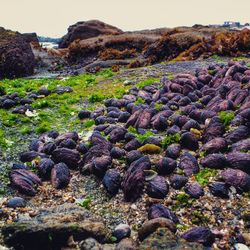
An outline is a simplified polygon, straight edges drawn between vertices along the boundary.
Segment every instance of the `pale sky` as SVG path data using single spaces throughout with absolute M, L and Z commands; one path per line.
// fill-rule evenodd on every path
M 1 10 L 0 17 L 0 26 L 21 32 L 35 32 L 39 35 L 55 37 L 60 37 L 66 33 L 68 26 L 79 21 L 84 21 L 92 19 L 98 19 L 107 23 L 115 26 L 124 30 L 136 30 L 157 28 L 164 27 L 189 26 L 196 24 L 220 24 L 227 20 L 232 21 L 239 21 L 242 23 L 250 22 L 250 0 L 177 0 L 66 0 L 0 0 L 0 6 Z

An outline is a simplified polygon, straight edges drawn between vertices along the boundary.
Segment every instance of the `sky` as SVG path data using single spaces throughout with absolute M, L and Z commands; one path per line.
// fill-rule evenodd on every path
M 190 26 L 197 24 L 221 24 L 225 21 L 239 21 L 242 23 L 250 22 L 250 0 L 188 0 L 38 0 L 0 0 L 0 6 L 1 10 L 0 19 L 0 26 L 9 29 L 21 32 L 35 32 L 39 35 L 54 37 L 62 37 L 67 31 L 68 26 L 79 21 L 85 21 L 93 19 L 97 19 L 120 28 L 125 31 L 129 31 L 165 27 Z

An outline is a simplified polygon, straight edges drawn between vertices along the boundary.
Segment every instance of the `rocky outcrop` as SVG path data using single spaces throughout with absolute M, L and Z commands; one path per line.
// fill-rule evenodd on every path
M 22 33 L 22 35 L 24 38 L 26 42 L 31 43 L 31 42 L 34 43 L 39 43 L 39 41 L 36 33 L 34 32 L 32 33 Z
M 11 78 L 27 76 L 33 74 L 34 69 L 35 65 L 35 59 L 32 51 L 29 42 L 27 42 L 25 37 L 20 34 L 0 27 L 0 78 Z
M 32 219 L 26 219 L 24 218 L 15 223 L 7 225 L 1 230 L 6 244 L 15 248 L 16 249 L 59 249 L 66 244 L 69 237 L 73 236 L 75 240 L 82 240 L 91 237 L 102 243 L 108 232 L 103 223 L 99 220 L 93 218 L 90 212 L 78 206 L 70 204 L 65 204 L 60 206 L 48 209 L 43 209 L 39 210 L 37 216 Z
M 173 249 L 180 250 L 184 249 L 191 250 L 200 250 L 204 249 L 202 245 L 197 243 L 189 243 L 173 234 L 169 229 L 165 228 L 158 228 L 157 230 L 144 240 L 142 242 L 139 248 L 140 250 L 153 249 L 157 250 L 166 249 Z
M 130 60 L 129 67 L 136 67 L 148 65 L 167 60 L 194 60 L 200 58 L 207 58 L 213 55 L 228 56 L 246 56 L 250 50 L 249 44 L 250 40 L 250 30 L 230 30 L 223 28 L 211 28 L 201 26 L 197 27 L 180 27 L 172 29 L 162 29 L 128 32 L 114 35 L 112 34 L 105 35 L 102 33 L 97 36 L 71 39 L 68 56 L 68 60 L 70 64 L 80 64 L 84 66 L 95 62 L 115 60 Z
M 103 22 L 96 20 L 91 20 L 89 21 L 85 21 L 75 23 L 77 24 L 72 25 L 68 28 L 68 32 L 61 40 L 59 44 L 59 48 L 65 48 L 69 46 L 71 42 L 78 39 L 82 40 L 103 35 L 116 35 L 124 33 L 119 29 L 113 26 L 107 24 Z

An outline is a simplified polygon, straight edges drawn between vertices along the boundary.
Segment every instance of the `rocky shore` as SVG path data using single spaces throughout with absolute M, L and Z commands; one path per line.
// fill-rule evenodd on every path
M 3 239 L 6 244 L 17 249 L 59 249 L 63 248 L 88 249 L 193 249 L 247 249 L 249 245 L 249 192 L 250 188 L 249 155 L 249 67 L 243 62 L 231 62 L 227 63 L 214 63 L 204 68 L 198 68 L 191 73 L 187 63 L 176 63 L 176 68 L 184 66 L 181 71 L 166 75 L 158 81 L 142 81 L 128 88 L 127 92 L 118 99 L 108 99 L 91 111 L 86 109 L 80 110 L 77 117 L 82 123 L 91 122 L 91 126 L 80 133 L 71 131 L 62 133 L 51 131 L 40 136 L 31 143 L 28 151 L 22 152 L 10 171 L 10 183 L 22 198 L 2 199 L 2 218 L 7 224 L 2 229 Z M 43 89 L 44 98 L 48 98 L 51 94 L 48 90 Z M 159 69 L 175 67 L 174 65 L 158 65 Z M 125 72 L 121 72 L 117 77 L 121 77 Z
M 235 31 L 203 27 L 182 28 L 132 32 L 124 32 L 117 28 L 98 21 L 87 21 L 70 26 L 67 34 L 61 40 L 59 49 L 44 49 L 39 45 L 36 34 L 21 34 L 3 29 L 0 30 L 0 78 L 11 78 L 0 80 L 0 249 L 112 249 L 116 250 L 135 249 L 219 249 L 247 250 L 250 246 L 250 101 L 249 92 L 250 88 L 249 31 Z M 30 75 L 32 78 L 15 78 Z

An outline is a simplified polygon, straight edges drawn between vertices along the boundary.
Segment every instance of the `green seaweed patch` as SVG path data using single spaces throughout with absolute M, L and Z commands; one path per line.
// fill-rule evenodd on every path
M 163 139 L 162 143 L 162 147 L 165 149 L 170 145 L 174 143 L 176 143 L 180 142 L 181 137 L 180 133 L 174 133 L 176 134 L 165 135 L 167 136 Z
M 93 95 L 92 93 L 88 99 L 90 103 L 93 103 L 100 102 L 106 99 L 107 98 L 103 95 L 99 93 L 93 93 Z
M 195 199 L 192 198 L 187 194 L 183 192 L 181 192 L 179 193 L 172 197 L 172 198 L 175 202 L 175 206 L 174 204 L 173 209 L 175 211 L 179 209 L 179 208 L 186 207 L 191 207 L 195 200 Z
M 202 213 L 201 211 L 196 210 L 192 212 L 191 216 L 191 220 L 192 224 L 199 225 L 207 225 L 209 222 L 209 218 Z
M 93 126 L 94 124 L 95 126 L 95 121 L 92 119 L 90 119 L 86 121 L 83 123 L 84 128 L 89 128 Z
M 217 175 L 218 171 L 214 169 L 207 168 L 203 168 L 205 169 L 200 170 L 200 172 L 195 175 L 195 177 L 197 181 L 200 185 L 204 187 L 205 186 L 209 183 L 210 176 L 211 177 L 213 177 Z
M 228 126 L 232 120 L 233 120 L 235 116 L 233 111 L 222 111 L 218 113 L 219 118 L 222 123 L 226 126 Z
M 78 201 L 77 204 L 82 207 L 89 210 L 91 205 L 92 199 L 91 197 L 86 197 L 88 198 L 85 198 L 81 200 Z
M 140 97 L 139 96 L 135 102 L 136 105 L 143 104 L 145 104 L 146 101 L 142 98 Z
M 136 138 L 140 143 L 144 143 L 146 139 L 155 135 L 154 133 L 148 130 L 149 131 L 147 131 L 143 134 L 138 134 L 137 130 L 133 127 L 131 125 L 128 129 L 128 132 L 134 134 Z
M 32 104 L 33 108 L 41 109 L 51 107 L 53 107 L 53 105 L 50 101 L 46 100 L 38 100 L 36 101 Z
M 161 109 L 164 105 L 160 103 L 155 103 L 155 104 L 154 108 L 158 111 L 162 110 Z
M 137 84 L 136 86 L 140 89 L 142 89 L 147 86 L 151 85 L 156 82 L 159 81 L 159 78 L 149 78 L 147 79 L 142 81 L 138 83 Z
M 37 134 L 41 134 L 46 132 L 50 130 L 51 130 L 51 126 L 49 122 L 44 121 L 40 123 L 35 129 L 35 133 Z

